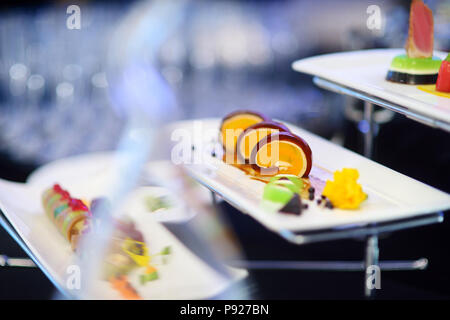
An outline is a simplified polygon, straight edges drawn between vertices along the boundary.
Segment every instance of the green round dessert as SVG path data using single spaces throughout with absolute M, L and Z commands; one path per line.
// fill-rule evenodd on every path
M 422 84 L 434 84 L 436 81 L 440 66 L 442 61 L 438 57 L 422 58 L 410 58 L 405 54 L 394 57 L 385 80 L 401 83 L 417 85 Z

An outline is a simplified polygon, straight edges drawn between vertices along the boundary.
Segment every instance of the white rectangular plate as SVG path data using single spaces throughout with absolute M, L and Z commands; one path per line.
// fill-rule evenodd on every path
M 448 123 L 450 123 L 450 99 L 434 95 L 420 90 L 414 85 L 409 85 L 390 82 L 385 80 L 392 58 L 399 54 L 405 53 L 405 49 L 374 49 L 372 50 L 365 50 L 321 55 L 294 61 L 293 66 L 294 70 L 316 76 L 379 98 L 401 106 L 423 115 Z M 445 58 L 446 54 L 442 52 L 435 52 L 435 55 L 441 58 Z
M 106 165 L 111 162 L 111 155 L 98 156 L 94 155 L 61 161 L 56 165 L 50 165 L 40 170 L 38 174 L 34 175 L 34 181 L 24 184 L 0 180 L 0 207 L 4 215 L 20 239 L 46 274 L 64 294 L 70 297 L 98 299 L 121 299 L 120 295 L 105 281 L 98 280 L 93 287 L 93 291 L 87 296 L 80 295 L 79 290 L 70 290 L 66 285 L 66 281 L 70 275 L 68 267 L 78 261 L 67 240 L 61 236 L 56 228 L 44 213 L 40 198 L 43 191 L 53 183 L 62 181 L 74 188 L 72 194 L 78 198 L 81 194 L 89 199 L 97 194 L 99 188 L 91 185 L 89 179 L 85 179 L 81 182 L 71 175 L 75 171 L 96 177 L 91 182 L 96 185 L 104 184 L 102 176 Z M 138 229 L 142 232 L 149 247 L 150 253 L 155 253 L 166 246 L 170 246 L 172 251 L 167 264 L 158 266 L 159 279 L 149 282 L 144 285 L 139 284 L 139 272 L 134 272 L 129 275 L 129 280 L 143 299 L 204 299 L 219 294 L 230 285 L 230 280 L 218 273 L 195 255 L 163 226 L 147 215 L 134 215 L 130 213 Z M 244 278 L 247 271 L 232 269 L 232 273 L 235 280 Z M 69 191 L 73 189 L 67 187 Z
M 313 166 L 310 176 L 326 180 L 332 178 L 332 173 L 345 167 L 350 168 L 356 168 L 360 174 L 359 182 L 369 197 L 358 210 L 352 210 L 326 209 L 318 207 L 314 202 L 309 202 L 309 209 L 303 212 L 301 216 L 295 216 L 269 212 L 261 206 L 262 195 L 265 183 L 252 179 L 242 171 L 212 156 L 210 150 L 212 138 L 217 140 L 220 122 L 219 118 L 175 123 L 170 130 L 178 129 L 186 135 L 190 134 L 190 138 L 195 147 L 195 153 L 201 152 L 201 156 L 195 154 L 186 166 L 192 177 L 219 194 L 227 201 L 242 211 L 250 215 L 271 230 L 309 231 L 370 223 L 391 221 L 444 210 L 450 209 L 450 195 L 415 180 L 376 163 L 313 134 L 292 125 L 286 124 L 293 133 L 298 135 L 307 141 L 313 151 Z

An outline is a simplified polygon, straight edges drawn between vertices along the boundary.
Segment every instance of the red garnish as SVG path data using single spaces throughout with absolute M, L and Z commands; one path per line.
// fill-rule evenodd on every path
M 71 197 L 69 192 L 65 190 L 58 184 L 54 184 L 53 189 L 56 193 L 60 194 L 63 200 L 67 200 L 69 205 L 73 211 L 85 211 L 89 212 L 89 208 L 79 199 L 73 198 Z
M 62 198 L 62 199 L 67 200 L 71 199 L 71 197 L 69 193 L 69 192 L 63 190 L 60 194 L 61 194 Z
M 59 184 L 55 184 L 53 187 L 53 189 L 54 191 L 62 196 L 62 199 L 66 200 L 70 200 L 71 198 L 71 197 L 68 191 L 64 190 Z
M 55 192 L 60 193 L 62 190 L 63 192 L 63 190 L 59 184 L 54 184 L 53 189 Z
M 450 53 L 447 57 L 441 64 L 436 84 L 436 89 L 437 91 L 450 93 Z
M 71 198 L 69 201 L 69 205 L 73 211 L 87 211 L 89 210 L 87 206 L 80 200 L 79 199 Z

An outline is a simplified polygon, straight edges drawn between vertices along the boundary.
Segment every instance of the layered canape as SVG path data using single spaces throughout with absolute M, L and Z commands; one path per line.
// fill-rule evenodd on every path
M 113 219 L 114 226 L 112 235 L 107 245 L 102 267 L 102 277 L 111 284 L 112 288 L 118 291 L 124 299 L 140 299 L 139 294 L 128 280 L 128 275 L 134 270 L 141 268 L 139 279 L 141 284 L 158 279 L 158 273 L 152 261 L 156 257 L 170 254 L 170 247 L 166 247 L 156 254 L 150 254 L 142 234 L 131 220 L 121 220 Z M 101 228 L 101 221 L 93 222 L 96 210 L 101 207 L 106 209 L 111 208 L 106 199 L 98 198 L 91 201 L 90 209 L 85 201 L 72 197 L 69 192 L 63 189 L 58 183 L 44 191 L 42 198 L 42 204 L 47 215 L 63 236 L 72 245 L 72 249 L 83 255 L 79 248 L 79 244 L 82 237 Z
M 392 61 L 386 79 L 389 81 L 407 84 L 433 84 L 436 82 L 439 69 L 441 62 L 441 58 L 433 57 L 434 27 L 433 17 L 431 9 L 420 0 L 413 0 L 410 7 L 409 28 L 408 36 L 405 48 L 407 53 L 395 57 Z

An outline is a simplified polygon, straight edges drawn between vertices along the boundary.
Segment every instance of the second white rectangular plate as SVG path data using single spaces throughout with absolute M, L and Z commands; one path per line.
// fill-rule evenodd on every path
M 7 181 L 0 179 L 0 208 L 6 220 L 0 220 L 2 224 L 8 223 L 11 228 L 7 231 L 18 241 L 22 243 L 28 253 L 59 290 L 68 297 L 87 299 L 122 299 L 120 295 L 107 281 L 94 280 L 91 291 L 87 292 L 78 290 L 67 285 L 71 275 L 69 267 L 80 263 L 69 243 L 60 233 L 44 212 L 41 202 L 41 193 L 54 183 L 63 181 L 73 195 L 84 195 L 88 199 L 92 199 L 107 181 L 108 171 L 104 169 L 112 162 L 113 154 L 98 155 L 94 154 L 80 157 L 64 159 L 59 162 L 46 166 L 34 175 L 33 181 L 26 184 Z M 218 272 L 193 253 L 177 238 L 151 216 L 132 213 L 132 208 L 125 208 L 123 212 L 132 218 L 138 229 L 142 233 L 152 254 L 169 245 L 172 251 L 167 264 L 158 266 L 159 279 L 142 285 L 139 281 L 139 269 L 129 274 L 128 279 L 143 299 L 203 299 L 217 296 L 231 285 L 232 281 L 242 279 L 247 275 L 245 270 L 230 269 L 231 279 Z M 76 180 L 73 174 L 77 170 L 85 179 Z M 86 273 L 80 264 L 82 277 Z M 160 164 L 159 168 L 169 168 Z
M 208 119 L 202 120 L 178 122 L 171 126 L 171 130 L 177 129 L 189 136 L 195 146 L 195 152 L 202 152 L 201 156 L 194 155 L 186 166 L 192 177 L 219 194 L 237 208 L 250 215 L 271 230 L 309 231 L 322 229 L 342 227 L 371 223 L 392 221 L 445 210 L 450 208 L 450 195 L 417 181 L 343 148 L 313 134 L 292 125 L 287 124 L 290 130 L 307 141 L 313 151 L 313 168 L 310 176 L 326 181 L 332 178 L 332 173 L 345 167 L 350 168 L 356 168 L 360 174 L 360 182 L 364 190 L 368 195 L 368 200 L 364 201 L 358 210 L 323 209 L 319 207 L 313 202 L 309 202 L 309 209 L 304 211 L 301 216 L 295 216 L 269 212 L 261 207 L 262 194 L 265 184 L 252 179 L 242 171 L 232 166 L 226 164 L 221 160 L 212 156 L 208 150 L 213 139 L 217 139 L 220 119 Z
M 450 123 L 450 99 L 445 97 L 438 96 L 419 90 L 416 85 L 409 85 L 390 82 L 385 80 L 392 58 L 399 54 L 405 54 L 405 49 L 375 49 L 371 50 L 365 50 L 327 54 L 303 59 L 293 62 L 293 68 L 294 70 L 322 78 L 364 93 L 387 101 L 396 104 L 420 114 L 448 123 Z M 435 52 L 435 55 L 441 58 L 445 58 L 446 54 L 442 52 Z

